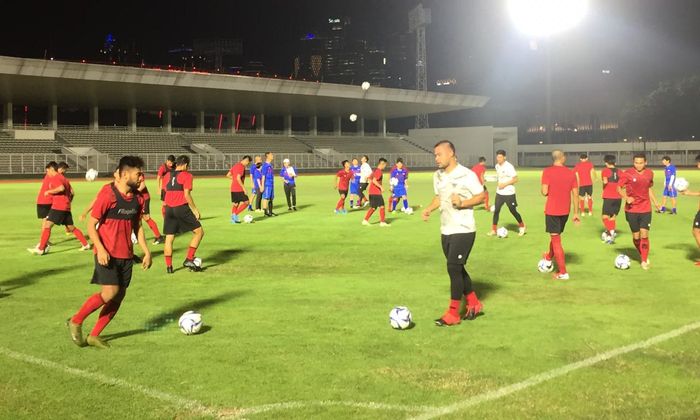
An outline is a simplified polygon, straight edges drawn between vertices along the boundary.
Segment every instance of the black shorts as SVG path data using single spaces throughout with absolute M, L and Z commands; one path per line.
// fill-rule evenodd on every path
M 441 235 L 442 248 L 448 264 L 465 264 L 473 247 L 476 235 L 476 231 L 471 233 L 463 233 L 448 235 Z
M 45 219 L 48 215 L 52 205 L 50 204 L 37 204 L 37 218 L 41 219 Z
M 586 195 L 590 196 L 591 198 L 593 195 L 593 186 L 591 185 L 587 185 L 589 186 L 580 186 L 579 189 L 579 196 L 582 197 Z
M 231 202 L 234 203 L 240 203 L 249 202 L 249 197 L 243 192 L 231 192 Z
M 191 231 L 201 227 L 201 223 L 196 218 L 189 206 L 186 204 L 176 207 L 166 207 L 163 232 L 167 235 L 171 235 Z
M 144 201 L 143 212 L 141 212 L 145 215 L 150 215 L 150 197 Z
M 495 206 L 498 209 L 503 206 L 503 204 L 509 205 L 509 203 L 511 204 L 513 208 L 517 207 L 518 206 L 516 194 L 509 195 L 505 195 L 497 194 L 496 193 Z
M 384 199 L 382 195 L 369 195 L 369 197 L 370 207 L 376 209 L 376 208 L 385 206 L 385 204 Z
M 699 210 L 696 214 L 694 221 L 693 228 L 696 229 L 700 229 L 700 212 Z
M 97 260 L 97 254 L 94 257 L 94 262 L 95 266 L 91 282 L 92 284 L 109 285 L 117 285 L 123 288 L 127 288 L 130 283 L 132 275 L 133 259 L 110 258 L 108 265 L 104 266 L 100 265 Z
M 366 190 L 369 185 L 369 183 L 361 183 L 359 184 L 360 186 L 360 192 L 362 193 Z
M 610 199 L 604 198 L 603 201 L 602 214 L 610 217 L 618 215 L 620 211 L 621 207 L 621 199 Z
M 626 212 L 626 219 L 629 225 L 632 232 L 639 232 L 641 229 L 650 230 L 650 226 L 651 222 L 652 214 L 651 212 L 645 213 L 636 213 Z
M 559 216 L 551 215 L 545 215 L 546 232 L 552 234 L 560 234 L 564 232 L 565 226 L 568 220 L 569 215 L 563 215 Z
M 346 198 L 348 194 L 348 190 L 347 189 L 345 190 L 338 190 L 338 192 L 340 196 L 345 196 Z
M 161 190 L 161 194 L 160 197 L 161 201 L 165 201 L 166 190 Z
M 66 211 L 51 209 L 48 214 L 46 218 L 47 220 L 52 222 L 57 225 L 62 225 L 67 226 L 74 225 L 71 211 Z

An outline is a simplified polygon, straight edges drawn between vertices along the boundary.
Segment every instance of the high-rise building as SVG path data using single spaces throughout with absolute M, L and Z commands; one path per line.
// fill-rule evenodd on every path
M 243 54 L 243 45 L 241 40 L 237 39 L 210 38 L 208 39 L 195 39 L 193 43 L 193 55 L 199 58 L 201 68 L 206 70 L 218 72 L 226 72 L 229 68 L 240 65 Z

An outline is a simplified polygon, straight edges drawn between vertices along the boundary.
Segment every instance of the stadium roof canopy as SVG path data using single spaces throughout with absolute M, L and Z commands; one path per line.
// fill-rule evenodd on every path
M 356 86 L 289 80 L 129 67 L 0 56 L 0 100 L 4 103 L 27 104 L 38 106 L 55 104 L 62 107 L 97 107 L 107 109 L 170 109 L 179 111 L 236 112 L 262 113 L 272 115 L 284 115 L 330 117 L 354 113 L 366 119 L 387 119 L 411 116 L 421 113 L 429 114 L 482 107 L 488 102 L 488 97 L 372 87 L 367 92 Z

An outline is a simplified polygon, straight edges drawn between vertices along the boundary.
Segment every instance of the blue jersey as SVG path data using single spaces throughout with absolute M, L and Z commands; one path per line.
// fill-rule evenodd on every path
M 675 165 L 669 164 L 665 169 L 665 185 L 667 188 L 670 184 L 671 186 L 675 180 L 676 174 L 676 169 Z
M 361 166 L 359 165 L 354 165 L 350 167 L 350 171 L 354 173 L 354 177 L 351 181 L 351 183 L 355 184 L 359 184 L 360 179 L 361 175 L 360 174 Z
M 289 181 L 287 183 L 291 186 L 295 186 L 295 175 L 294 177 L 289 175 L 288 168 L 292 169 L 294 174 L 296 174 L 296 170 L 291 165 L 287 168 L 283 167 L 280 172 L 280 176 L 287 181 Z
M 265 178 L 265 182 L 264 187 L 274 186 L 274 169 L 272 164 L 267 162 L 264 162 L 260 170 L 262 176 L 266 177 Z
M 396 186 L 401 187 L 405 187 L 405 183 L 408 175 L 408 171 L 404 168 L 401 169 L 395 168 L 391 171 L 390 177 L 393 178 L 397 179 L 398 182 L 397 182 Z
M 254 165 L 252 165 L 250 170 L 250 174 L 253 182 L 253 188 L 256 189 L 258 188 L 258 180 L 260 180 L 262 176 L 260 170 L 261 169 Z

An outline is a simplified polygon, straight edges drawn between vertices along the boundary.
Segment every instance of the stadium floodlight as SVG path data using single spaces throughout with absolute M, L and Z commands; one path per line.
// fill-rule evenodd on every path
M 370 87 L 370 83 L 366 81 L 361 84 L 361 87 L 363 91 L 367 91 Z
M 588 10 L 588 0 L 508 0 L 507 5 L 509 14 L 517 29 L 529 36 L 537 38 L 545 38 L 576 26 L 585 16 Z

